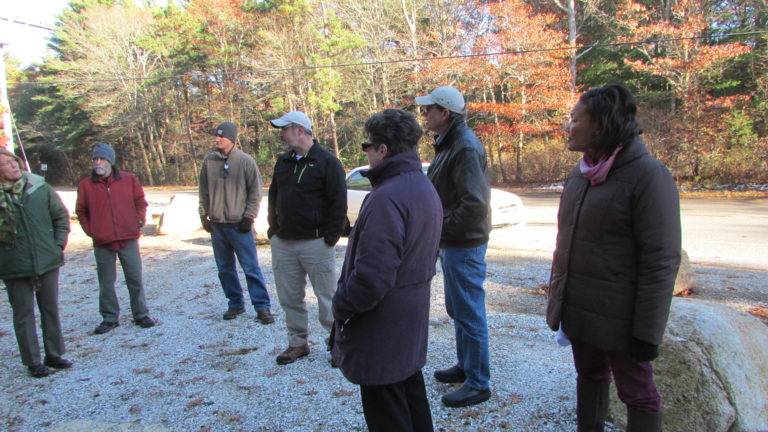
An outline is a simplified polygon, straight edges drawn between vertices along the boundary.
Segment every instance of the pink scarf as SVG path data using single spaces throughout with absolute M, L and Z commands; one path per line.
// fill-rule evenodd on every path
M 605 181 L 618 153 L 623 149 L 623 146 L 618 146 L 609 157 L 604 156 L 596 163 L 585 153 L 579 164 L 580 170 L 583 176 L 589 180 L 591 185 L 597 185 Z

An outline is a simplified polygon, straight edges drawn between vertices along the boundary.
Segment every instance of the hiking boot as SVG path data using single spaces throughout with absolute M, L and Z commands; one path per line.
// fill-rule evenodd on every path
M 235 318 L 239 315 L 245 312 L 245 309 L 241 307 L 242 308 L 229 308 L 223 315 L 223 319 L 226 320 L 231 320 Z
M 304 344 L 304 345 L 296 347 L 289 347 L 275 359 L 278 365 L 286 365 L 292 363 L 298 359 L 305 356 L 309 355 L 309 348 L 308 344 Z
M 116 322 L 112 322 L 104 321 L 100 324 L 98 325 L 94 331 L 95 334 L 103 334 L 108 332 L 112 330 L 118 326 L 119 324 Z
M 145 317 L 135 320 L 134 319 L 134 323 L 142 328 L 150 328 L 156 325 L 155 321 L 151 318 L 149 316 L 145 316 Z
M 66 369 L 72 367 L 72 362 L 69 361 L 60 357 L 46 357 L 44 361 L 44 365 L 47 366 L 59 369 Z
M 40 378 L 48 376 L 50 373 L 49 369 L 45 366 L 41 364 L 35 364 L 27 367 L 31 376 L 36 378 Z
M 262 324 L 265 325 L 271 324 L 275 322 L 275 320 L 272 314 L 271 313 L 269 308 L 265 308 L 258 311 L 257 312 L 256 320 Z

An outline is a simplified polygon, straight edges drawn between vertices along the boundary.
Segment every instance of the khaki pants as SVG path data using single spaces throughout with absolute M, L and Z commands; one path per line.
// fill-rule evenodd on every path
M 309 240 L 284 240 L 275 235 L 271 239 L 272 263 L 276 288 L 280 304 L 285 314 L 286 325 L 289 333 L 289 346 L 296 347 L 307 343 L 309 330 L 308 315 L 305 299 L 306 280 L 308 275 L 318 302 L 319 322 L 329 335 L 333 323 L 332 306 L 332 299 L 335 292 L 338 278 L 335 269 L 335 248 L 327 245 L 322 238 Z
M 41 287 L 36 292 L 29 278 L 7 279 L 5 283 L 7 288 L 9 301 L 13 312 L 13 323 L 23 365 L 29 366 L 42 363 L 37 335 L 34 306 L 36 298 L 40 315 L 41 324 L 46 357 L 61 357 L 65 351 L 64 342 L 61 330 L 58 307 L 58 281 L 59 269 L 57 268 L 40 276 Z

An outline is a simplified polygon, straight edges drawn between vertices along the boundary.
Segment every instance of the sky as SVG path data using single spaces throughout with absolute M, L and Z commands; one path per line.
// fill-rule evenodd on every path
M 0 20 L 0 43 L 6 44 L 5 49 L 15 58 L 21 61 L 23 66 L 41 60 L 46 52 L 46 46 L 50 32 L 42 29 Z M 2 0 L 3 6 L 0 10 L 0 17 L 4 18 L 52 28 L 57 14 L 66 8 L 69 0 Z

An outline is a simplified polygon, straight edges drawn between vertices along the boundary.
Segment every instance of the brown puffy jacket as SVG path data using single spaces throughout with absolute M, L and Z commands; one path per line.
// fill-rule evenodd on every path
M 643 142 L 638 137 L 619 153 L 605 183 L 593 186 L 581 174 L 578 166 L 572 170 L 565 184 L 559 207 L 557 243 L 552 265 L 546 323 L 555 331 L 562 324 L 565 334 L 609 351 L 628 352 L 631 337 L 653 344 L 660 344 L 668 317 L 674 284 L 680 261 L 681 235 L 679 197 L 674 180 L 665 166 L 649 154 Z

